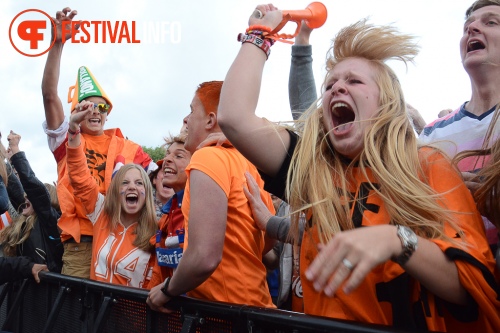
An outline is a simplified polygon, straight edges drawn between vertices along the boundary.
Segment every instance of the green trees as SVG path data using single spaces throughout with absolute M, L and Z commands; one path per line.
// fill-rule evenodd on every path
M 161 146 L 154 147 L 150 147 L 142 146 L 142 148 L 156 163 L 158 160 L 162 160 L 165 156 L 165 149 Z

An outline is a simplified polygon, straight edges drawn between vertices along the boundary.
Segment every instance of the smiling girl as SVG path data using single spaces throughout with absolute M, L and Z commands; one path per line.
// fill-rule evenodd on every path
M 112 180 L 106 196 L 99 193 L 99 189 L 87 166 L 85 154 L 80 144 L 80 136 L 79 123 L 92 111 L 84 107 L 76 108 L 83 111 L 74 112 L 70 119 L 69 126 L 71 131 L 68 139 L 67 150 L 68 171 L 71 185 L 75 191 L 75 197 L 79 198 L 87 213 L 89 219 L 93 225 L 93 243 L 90 279 L 135 287 L 146 288 L 151 277 L 152 264 L 154 263 L 154 247 L 150 245 L 149 240 L 156 230 L 156 218 L 151 184 L 145 171 L 140 165 L 130 163 L 123 166 L 117 171 Z

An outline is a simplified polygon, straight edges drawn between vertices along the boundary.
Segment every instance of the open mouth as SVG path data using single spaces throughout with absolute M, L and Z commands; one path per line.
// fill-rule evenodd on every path
M 485 46 L 481 41 L 475 40 L 471 41 L 467 44 L 467 52 L 470 52 L 478 50 L 485 49 Z
M 333 104 L 331 109 L 332 113 L 332 117 L 334 129 L 334 131 L 339 132 L 347 129 L 348 125 L 351 125 L 355 119 L 355 115 L 353 111 L 349 105 L 345 103 L 341 102 L 337 102 Z
M 101 123 L 101 119 L 97 118 L 91 118 L 90 120 L 89 118 L 89 123 L 94 124 L 99 124 Z
M 164 168 L 164 171 L 165 175 L 174 174 L 176 174 L 176 171 L 168 167 Z
M 137 204 L 138 200 L 138 196 L 135 194 L 129 194 L 126 196 L 126 200 L 127 204 Z

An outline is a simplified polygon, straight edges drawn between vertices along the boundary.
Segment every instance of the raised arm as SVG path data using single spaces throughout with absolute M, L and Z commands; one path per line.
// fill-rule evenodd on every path
M 283 128 L 276 129 L 270 122 L 254 115 L 259 97 L 263 68 L 266 61 L 266 54 L 258 47 L 250 43 L 243 43 L 239 52 L 228 72 L 222 88 L 217 119 L 222 130 L 232 144 L 249 160 L 259 169 L 270 176 L 276 175 L 287 153 L 290 140 L 289 135 Z M 253 14 L 249 21 L 249 25 L 261 25 L 274 28 L 281 22 L 282 14 L 271 5 L 259 5 L 257 8 L 265 15 L 259 20 Z
M 103 196 L 99 193 L 99 189 L 87 166 L 86 159 L 81 143 L 80 123 L 85 117 L 89 113 L 93 112 L 89 105 L 93 103 L 85 101 L 76 105 L 76 112 L 73 112 L 70 118 L 69 123 L 67 149 L 67 161 L 70 183 L 74 190 L 74 194 L 82 203 L 89 217 L 92 222 L 96 221 L 102 206 Z M 93 216 L 89 215 L 96 212 L 97 207 L 97 215 Z
M 42 93 L 46 120 L 48 130 L 56 130 L 64 121 L 64 114 L 62 102 L 58 95 L 57 87 L 60 74 L 60 65 L 64 44 L 62 36 L 62 25 L 64 24 L 70 27 L 72 20 L 77 13 L 78 12 L 67 7 L 60 11 L 58 11 L 53 19 L 56 25 L 56 29 L 52 31 L 52 36 L 55 40 L 53 47 L 49 50 L 42 80 Z M 71 38 L 71 34 L 66 34 L 64 40 L 65 41 Z
M 18 175 L 23 188 L 37 215 L 40 218 L 39 221 L 44 221 L 42 227 L 53 237 L 58 238 L 57 220 L 60 215 L 51 205 L 51 201 L 50 196 L 44 184 L 37 178 L 28 161 L 24 152 L 20 151 L 19 144 L 21 136 L 11 131 L 8 137 L 9 145 L 9 150 L 12 154 L 10 160 Z
M 314 103 L 317 98 L 316 88 L 312 66 L 312 47 L 309 43 L 309 40 L 312 29 L 311 30 L 303 20 L 299 34 L 295 37 L 295 43 L 292 47 L 290 72 L 289 73 L 289 84 L 288 88 L 289 92 L 289 101 L 293 119 L 296 120 Z
M 10 163 L 6 163 L 6 168 L 8 176 L 7 192 L 8 192 L 9 199 L 12 205 L 17 212 L 20 206 L 25 202 L 24 194 L 24 190 L 22 185 L 19 179 L 16 175 Z
M 24 195 L 24 191 L 21 184 L 19 180 L 13 171 L 10 163 L 4 161 L 10 158 L 10 154 L 8 150 L 0 140 L 0 175 L 3 180 L 1 185 L 6 186 L 6 190 L 8 195 L 7 206 L 9 206 L 8 202 L 10 199 L 10 204 L 17 212 L 21 204 L 25 202 Z M 2 134 L 0 132 L 0 139 L 2 138 Z

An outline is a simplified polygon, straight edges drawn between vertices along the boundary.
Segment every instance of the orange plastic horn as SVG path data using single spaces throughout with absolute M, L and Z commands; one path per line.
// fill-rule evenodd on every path
M 283 10 L 283 21 L 293 21 L 298 23 L 300 25 L 301 20 L 305 20 L 307 26 L 312 29 L 318 28 L 322 26 L 326 22 L 327 16 L 327 11 L 326 7 L 323 3 L 319 2 L 312 2 L 303 10 Z

